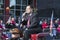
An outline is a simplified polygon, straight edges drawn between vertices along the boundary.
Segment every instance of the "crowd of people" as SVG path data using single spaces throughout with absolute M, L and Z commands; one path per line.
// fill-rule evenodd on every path
M 47 29 L 51 30 L 49 29 L 50 27 L 50 22 L 51 20 L 44 19 L 40 20 L 38 15 L 40 14 L 36 13 L 33 13 L 33 9 L 29 4 L 26 8 L 26 10 L 22 15 L 22 19 L 19 20 L 14 18 L 15 17 L 9 17 L 8 21 L 4 24 L 2 19 L 1 21 L 0 19 L 0 29 L 5 29 L 3 30 L 8 29 L 10 30 L 8 31 L 12 33 L 13 31 L 14 32 L 18 34 L 19 33 L 21 33 L 22 37 L 23 35 L 23 40 L 29 40 L 31 34 L 35 34 L 43 32 Z M 57 19 L 53 19 L 53 25 L 52 29 L 55 28 L 54 31 L 51 32 L 54 32 L 53 36 L 57 36 L 56 35 L 58 31 L 58 35 L 60 32 L 60 19 L 58 17 Z M 18 23 L 15 21 L 18 20 Z M 18 32 L 15 31 L 16 29 L 17 31 Z M 48 32 L 50 32 L 49 30 Z M 15 33 L 13 33 L 13 34 L 14 34 Z M 16 36 L 17 36 L 17 35 L 16 34 Z M 19 35 L 19 37 L 20 37 L 20 36 Z M 15 39 L 14 38 L 14 40 L 15 40 Z

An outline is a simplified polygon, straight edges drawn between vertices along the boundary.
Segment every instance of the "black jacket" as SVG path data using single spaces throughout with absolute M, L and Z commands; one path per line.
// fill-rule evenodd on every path
M 40 28 L 41 30 L 41 27 L 39 25 L 39 16 L 38 15 L 40 14 L 36 13 L 32 13 L 30 17 L 30 27 L 28 29 L 36 28 Z M 25 18 L 25 19 L 22 23 L 26 25 L 27 25 L 28 16 L 26 17 Z

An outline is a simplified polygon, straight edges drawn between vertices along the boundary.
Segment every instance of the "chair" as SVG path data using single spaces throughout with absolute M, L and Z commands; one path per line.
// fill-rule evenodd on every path
M 36 34 L 31 34 L 31 40 L 39 40 L 37 39 L 42 37 L 43 39 L 44 40 L 45 40 L 44 37 L 50 34 L 48 33 L 40 33 Z

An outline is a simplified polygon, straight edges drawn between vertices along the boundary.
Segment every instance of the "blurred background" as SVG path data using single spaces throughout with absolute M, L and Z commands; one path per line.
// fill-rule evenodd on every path
M 28 5 L 32 5 L 32 6 L 36 7 L 36 0 L 0 0 L 0 19 L 4 20 L 5 23 L 8 19 L 9 17 L 10 16 L 14 16 L 12 17 L 16 18 L 22 15 L 22 13 L 25 11 L 25 7 Z

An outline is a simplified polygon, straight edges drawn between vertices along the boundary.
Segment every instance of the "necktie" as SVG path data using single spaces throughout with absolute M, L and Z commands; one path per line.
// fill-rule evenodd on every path
M 30 25 L 30 17 L 28 17 L 27 26 L 28 29 Z

